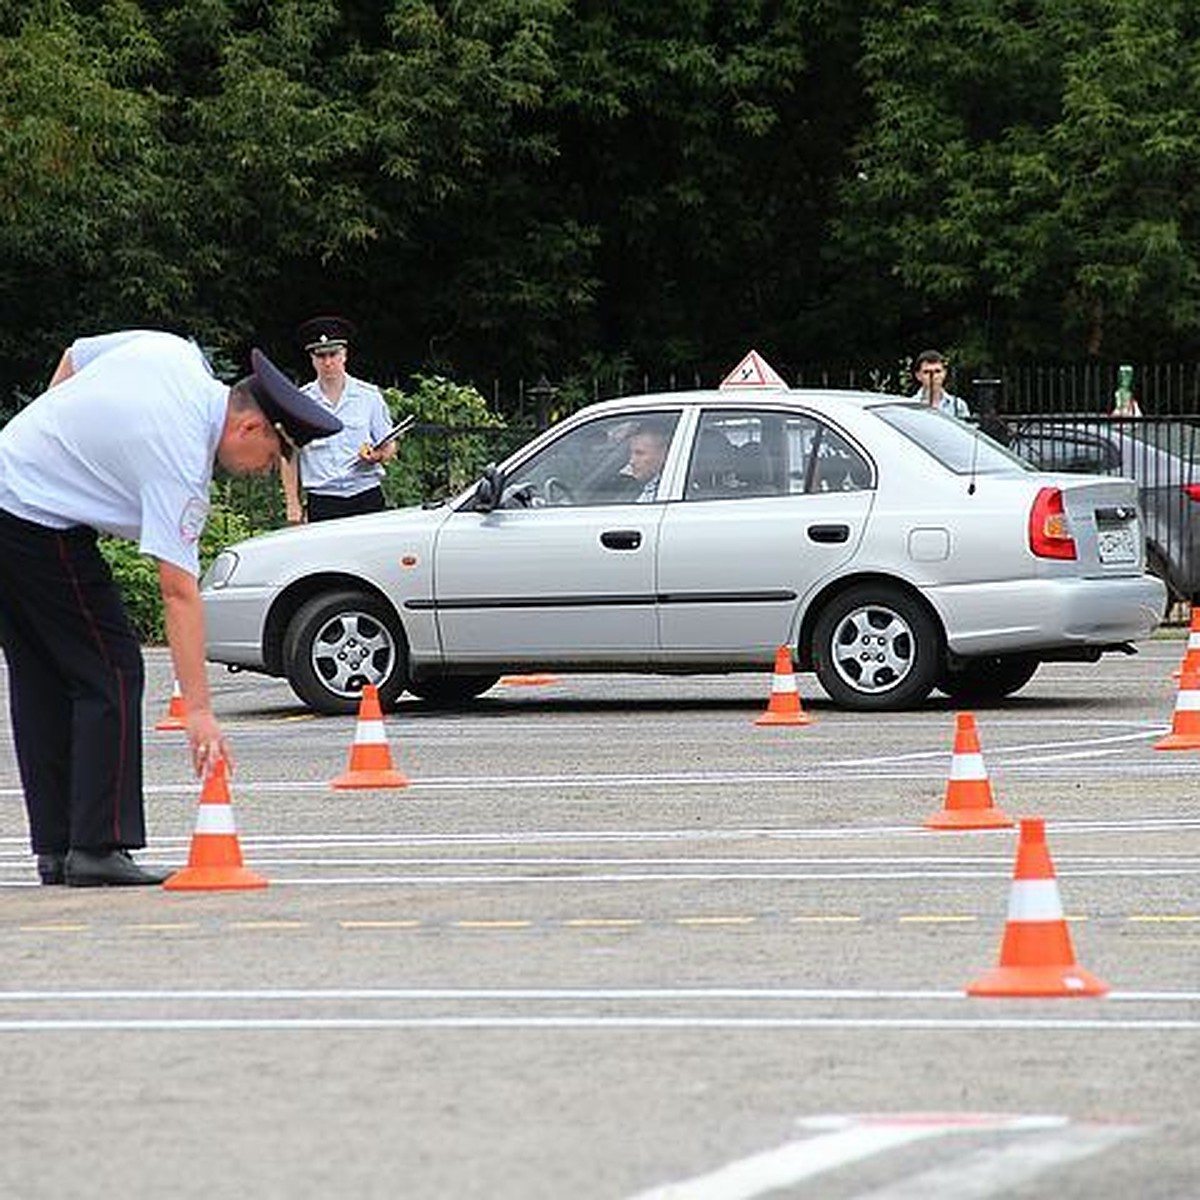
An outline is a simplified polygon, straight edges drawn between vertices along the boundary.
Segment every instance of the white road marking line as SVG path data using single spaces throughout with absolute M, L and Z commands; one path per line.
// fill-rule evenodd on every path
M 1080 1125 L 1057 1132 L 1025 1137 L 1006 1145 L 984 1149 L 955 1161 L 907 1177 L 892 1184 L 857 1195 L 851 1200 L 981 1200 L 1010 1194 L 1012 1190 L 1046 1172 L 1101 1152 L 1122 1141 L 1146 1132 L 1135 1126 Z
M 19 1002 L 122 1001 L 157 1003 L 163 1001 L 231 1002 L 296 1000 L 324 1003 L 332 1001 L 453 1001 L 457 1002 L 530 1001 L 741 1001 L 927 1001 L 952 1002 L 961 1007 L 977 1008 L 983 1001 L 967 996 L 963 990 L 929 989 L 793 988 L 760 988 L 732 986 L 688 988 L 668 987 L 622 988 L 316 988 L 198 989 L 31 989 L 0 991 L 0 1005 Z M 1113 991 L 1104 998 L 1105 1004 L 1134 1003 L 1200 1003 L 1199 991 Z
M 897 1147 L 943 1135 L 945 1131 L 932 1127 L 878 1125 L 845 1129 L 790 1143 L 726 1165 L 708 1174 L 683 1181 L 669 1183 L 637 1193 L 631 1200 L 747 1200 Z
M 704 1175 L 639 1192 L 630 1200 L 748 1200 L 918 1141 L 969 1133 L 1020 1134 L 1011 1146 L 1021 1148 L 1040 1137 L 1052 1136 L 1040 1131 L 1057 1130 L 1057 1145 L 1041 1156 L 1032 1175 L 1054 1166 L 1053 1151 L 1081 1156 L 1064 1117 L 1012 1117 L 977 1115 L 899 1114 L 895 1116 L 817 1118 L 800 1122 L 801 1126 L 819 1131 L 818 1135 L 735 1161 Z M 972 1200 L 973 1192 L 942 1192 L 922 1200 L 953 1196 L 955 1200 Z M 1104 1148 L 1084 1140 L 1087 1154 Z M 921 1194 L 904 1191 L 896 1196 L 917 1197 Z
M 429 1017 L 301 1018 L 284 1017 L 244 1018 L 114 1018 L 0 1019 L 0 1034 L 94 1031 L 125 1032 L 165 1031 L 169 1032 L 276 1031 L 481 1030 L 653 1030 L 773 1032 L 795 1030 L 879 1031 L 940 1033 L 1006 1031 L 1193 1033 L 1200 1030 L 1200 1020 L 1074 1019 L 978 1019 L 974 1020 L 838 1018 L 616 1017 L 435 1016 Z

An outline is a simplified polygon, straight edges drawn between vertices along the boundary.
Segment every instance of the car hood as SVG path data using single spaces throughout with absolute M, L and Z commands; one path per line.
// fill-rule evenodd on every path
M 447 505 L 434 508 L 412 507 L 294 526 L 264 533 L 226 546 L 223 553 L 235 555 L 238 562 L 237 575 L 239 583 L 271 581 L 280 586 L 300 576 L 328 570 L 331 566 L 351 560 L 357 562 L 364 573 L 369 575 L 384 563 L 394 561 L 398 553 L 412 552 L 423 558 L 438 528 L 452 511 Z

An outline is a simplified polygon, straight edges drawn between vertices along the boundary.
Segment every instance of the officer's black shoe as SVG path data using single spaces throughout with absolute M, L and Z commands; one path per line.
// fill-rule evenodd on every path
M 72 887 L 161 885 L 172 873 L 145 868 L 136 863 L 126 849 L 116 849 L 103 853 L 93 853 L 72 848 L 68 853 L 65 863 L 65 883 Z
M 37 866 L 42 885 L 62 885 L 65 881 L 65 853 L 42 853 L 37 855 Z

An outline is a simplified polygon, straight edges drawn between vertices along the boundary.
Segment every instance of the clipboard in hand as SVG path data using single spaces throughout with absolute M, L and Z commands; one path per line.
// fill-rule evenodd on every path
M 390 442 L 397 439 L 409 430 L 415 423 L 417 419 L 416 414 L 409 414 L 400 420 L 381 438 L 371 444 L 371 451 L 379 451 Z M 348 465 L 353 466 L 363 461 L 360 455 L 356 455 Z

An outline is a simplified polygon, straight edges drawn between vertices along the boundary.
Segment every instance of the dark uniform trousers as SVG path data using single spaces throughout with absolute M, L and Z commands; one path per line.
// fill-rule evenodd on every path
M 8 664 L 11 720 L 34 853 L 60 853 L 72 848 L 100 851 L 110 848 L 139 848 L 145 846 L 141 727 L 144 669 L 140 646 L 128 619 L 110 571 L 97 546 L 97 533 L 85 527 L 57 530 L 34 524 L 0 510 L 0 637 Z
M 340 496 L 326 495 L 310 492 L 306 494 L 306 509 L 308 521 L 313 522 L 386 510 L 386 504 L 381 485 L 350 496 Z

